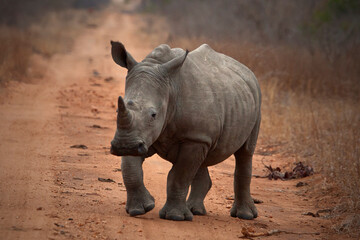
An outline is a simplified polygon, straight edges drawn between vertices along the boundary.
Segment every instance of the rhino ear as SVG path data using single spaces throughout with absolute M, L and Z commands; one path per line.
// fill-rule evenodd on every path
M 135 59 L 127 52 L 123 44 L 119 42 L 117 42 L 111 41 L 111 47 L 112 45 L 111 51 L 114 62 L 123 67 L 128 69 L 130 71 L 137 63 Z
M 182 66 L 189 52 L 187 49 L 186 52 L 182 55 L 171 60 L 161 65 L 161 67 L 166 74 L 170 75 L 178 71 Z

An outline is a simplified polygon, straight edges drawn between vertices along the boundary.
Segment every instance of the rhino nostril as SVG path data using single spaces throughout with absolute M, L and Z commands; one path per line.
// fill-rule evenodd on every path
M 141 154 L 145 154 L 147 151 L 147 149 L 144 143 L 142 143 L 142 142 L 138 144 L 138 152 Z

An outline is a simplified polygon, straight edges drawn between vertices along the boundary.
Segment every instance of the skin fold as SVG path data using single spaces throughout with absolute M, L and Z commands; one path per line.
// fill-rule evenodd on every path
M 234 188 L 235 198 L 230 216 L 246 219 L 257 218 L 257 211 L 250 194 L 250 187 L 252 167 L 252 158 L 256 145 L 261 119 L 261 94 L 258 82 L 254 75 L 246 66 L 231 58 L 215 51 L 205 44 L 189 53 L 179 48 L 172 49 L 167 45 L 163 44 L 156 48 L 141 62 L 137 63 L 120 42 L 112 42 L 112 57 L 117 64 L 128 69 L 124 98 L 119 97 L 118 104 L 117 130 L 111 144 L 111 153 L 117 156 L 122 156 L 122 173 L 127 192 L 127 200 L 126 211 L 132 216 L 143 214 L 153 209 L 155 205 L 154 199 L 144 185 L 142 164 L 145 159 L 156 153 L 173 164 L 167 179 L 167 201 L 159 213 L 161 218 L 173 220 L 192 220 L 193 214 L 200 215 L 206 214 L 203 201 L 212 184 L 207 167 L 223 161 L 233 154 L 236 160 L 234 179 Z M 188 200 L 186 197 L 191 185 L 191 190 Z

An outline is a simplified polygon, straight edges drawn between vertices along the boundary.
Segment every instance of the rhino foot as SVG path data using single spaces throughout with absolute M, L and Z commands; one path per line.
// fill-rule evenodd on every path
M 206 210 L 204 205 L 203 202 L 198 202 L 188 201 L 187 204 L 188 209 L 190 209 L 193 214 L 196 215 L 206 215 Z
M 155 206 L 155 201 L 154 199 L 149 192 L 145 189 L 147 191 L 135 194 L 129 194 L 128 192 L 128 198 L 126 206 L 126 212 L 131 216 L 135 216 L 144 214 L 147 212 L 151 211 Z
M 182 221 L 186 220 L 188 221 L 192 221 L 193 217 L 193 215 L 186 205 L 184 204 L 183 206 L 179 205 L 170 205 L 166 203 L 164 207 L 159 211 L 160 218 L 165 219 L 177 221 Z
M 254 204 L 252 198 L 251 201 L 244 201 L 240 203 L 234 203 L 232 207 L 230 212 L 232 217 L 237 217 L 241 219 L 250 220 L 251 220 L 257 217 L 258 215 L 257 210 Z

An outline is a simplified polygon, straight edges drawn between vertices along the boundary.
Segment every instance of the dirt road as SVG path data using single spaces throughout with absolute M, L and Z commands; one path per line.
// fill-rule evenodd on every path
M 156 200 L 156 208 L 145 215 L 137 217 L 129 217 L 125 211 L 126 192 L 121 178 L 120 159 L 109 154 L 109 145 L 114 133 L 116 116 L 115 107 L 117 96 L 124 94 L 124 80 L 126 72 L 113 63 L 110 54 L 110 40 L 121 40 L 137 60 L 142 60 L 150 51 L 152 46 L 162 42 L 155 42 L 147 35 L 140 32 L 142 19 L 138 16 L 126 13 L 120 14 L 108 13 L 97 27 L 85 28 L 76 41 L 72 53 L 57 55 L 43 63 L 47 70 L 44 79 L 31 84 L 11 82 L 1 97 L 0 112 L 0 239 L 184 239 L 236 239 L 243 236 L 242 229 L 246 228 L 254 234 L 270 232 L 275 233 L 265 239 L 330 239 L 329 220 L 303 215 L 304 212 L 315 212 L 320 209 L 306 193 L 306 187 L 296 188 L 297 181 L 272 181 L 261 178 L 253 178 L 252 187 L 253 198 L 261 199 L 263 203 L 258 205 L 259 217 L 253 221 L 248 221 L 231 218 L 229 213 L 233 194 L 234 157 L 230 158 L 221 164 L 210 168 L 213 185 L 205 201 L 208 216 L 195 216 L 193 222 L 178 222 L 163 220 L 157 216 L 166 199 L 166 175 L 172 165 L 156 156 L 149 159 L 144 162 L 145 184 Z M 281 159 L 275 155 L 265 154 L 269 156 L 256 155 L 254 161 L 254 174 L 265 175 L 262 161 L 283 167 L 294 159 Z M 316 176 L 301 181 L 315 183 Z M 85 145 L 87 149 L 70 147 L 79 144 Z M 111 179 L 115 182 L 101 182 L 98 178 Z

